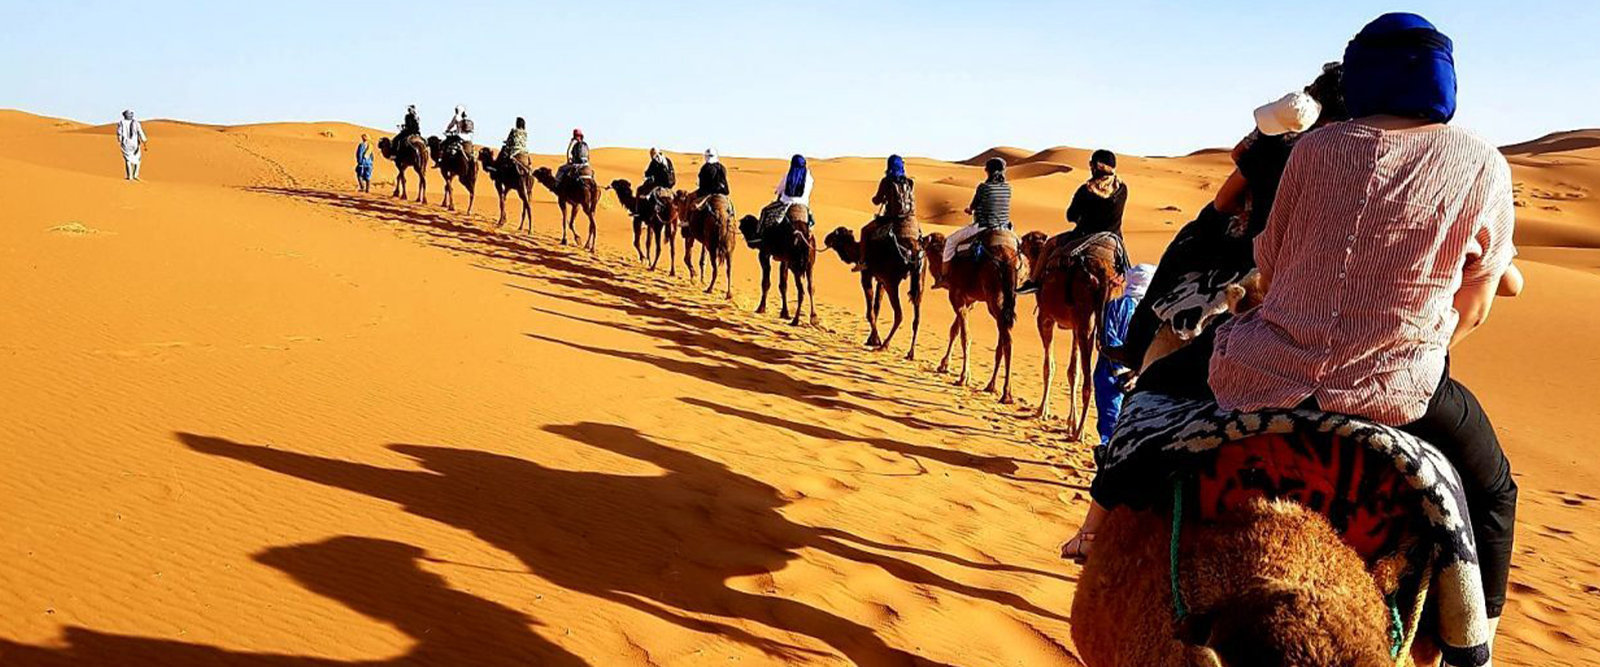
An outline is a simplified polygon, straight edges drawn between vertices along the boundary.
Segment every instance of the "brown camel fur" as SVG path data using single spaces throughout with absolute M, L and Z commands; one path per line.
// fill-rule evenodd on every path
M 788 209 L 783 220 L 764 229 L 756 216 L 746 215 L 740 220 L 740 230 L 749 245 L 758 251 L 762 270 L 761 299 L 755 313 L 766 313 L 768 291 L 771 284 L 771 260 L 779 261 L 779 288 L 781 304 L 780 318 L 789 319 L 787 292 L 788 275 L 793 273 L 796 285 L 796 306 L 790 325 L 799 325 L 802 307 L 807 305 L 809 294 L 810 324 L 817 325 L 819 321 L 815 312 L 814 284 L 812 278 L 816 255 L 816 243 L 808 222 L 809 214 L 807 207 L 793 204 Z
M 562 245 L 568 244 L 568 235 L 570 231 L 574 243 L 579 237 L 576 227 L 576 220 L 580 210 L 589 220 L 589 231 L 583 247 L 592 254 L 596 253 L 597 237 L 597 226 L 593 215 L 599 200 L 599 186 L 592 176 L 574 177 L 559 181 L 548 167 L 540 167 L 534 171 L 533 176 L 542 185 L 556 195 L 562 216 Z
M 922 296 L 923 262 L 919 252 L 908 261 L 899 249 L 897 239 L 890 235 L 883 235 L 870 242 L 858 242 L 851 229 L 839 227 L 825 237 L 824 246 L 834 250 L 845 264 L 853 265 L 864 260 L 865 268 L 860 275 L 866 310 L 865 315 L 869 325 L 869 335 L 864 345 L 878 351 L 887 350 L 904 319 L 899 290 L 901 282 L 909 279 L 909 296 L 913 313 L 911 328 L 911 344 L 905 356 L 905 360 L 914 360 L 920 324 L 920 308 Z M 877 321 L 885 292 L 888 296 L 895 318 L 886 336 L 880 337 Z
M 1085 428 L 1093 390 L 1093 356 L 1100 342 L 1105 308 L 1113 292 L 1124 282 L 1117 266 L 1120 249 L 1113 240 L 1096 239 L 1079 248 L 1062 247 L 1050 249 L 1045 233 L 1032 231 L 1021 238 L 1021 251 L 1033 268 L 1039 288 L 1036 294 L 1036 312 L 1037 324 L 1044 351 L 1043 374 L 1044 389 L 1037 412 L 1039 419 L 1051 418 L 1050 406 L 1054 372 L 1053 337 L 1058 327 L 1072 333 L 1067 378 L 1067 393 L 1069 398 L 1067 439 L 1079 440 Z
M 495 186 L 499 199 L 499 217 L 495 227 L 502 227 L 506 221 L 505 202 L 509 191 L 517 192 L 522 203 L 518 232 L 526 226 L 530 236 L 533 231 L 533 219 L 531 211 L 531 196 L 533 188 L 533 174 L 531 165 L 525 160 L 515 164 L 505 164 L 497 160 L 494 151 L 488 147 L 482 147 L 479 152 L 478 161 Z
M 726 195 L 716 194 L 705 197 L 702 206 L 701 198 L 693 193 L 679 190 L 674 194 L 673 201 L 677 219 L 684 221 L 684 262 L 687 270 L 692 278 L 697 277 L 691 259 L 695 242 L 702 245 L 701 266 L 703 272 L 706 255 L 710 258 L 710 281 L 704 293 L 710 294 L 716 285 L 720 268 L 725 275 L 725 299 L 733 299 L 732 264 L 737 232 L 732 218 L 730 201 Z
M 428 138 L 427 143 L 435 164 L 444 179 L 444 191 L 443 204 L 448 210 L 455 211 L 453 195 L 453 180 L 459 180 L 469 193 L 469 201 L 466 212 L 470 214 L 475 198 L 475 185 L 478 172 L 478 165 L 470 151 L 472 145 L 463 141 L 459 150 L 446 155 L 444 150 L 444 142 L 434 135 Z
M 676 234 L 676 210 L 670 201 L 658 195 L 645 200 L 636 196 L 631 182 L 626 179 L 617 179 L 612 181 L 609 187 L 615 194 L 620 204 L 631 214 L 634 235 L 633 244 L 640 262 L 644 263 L 649 255 L 649 269 L 655 270 L 661 257 L 664 237 L 668 246 L 669 275 L 675 276 Z M 644 245 L 639 244 L 643 237 Z
M 980 301 L 986 303 L 998 329 L 994 368 L 989 382 L 984 391 L 993 393 L 1003 364 L 1006 378 L 999 401 L 1007 405 L 1013 401 L 1010 385 L 1012 350 L 1012 328 L 1015 324 L 1017 278 L 1021 269 L 1021 256 L 1009 243 L 996 241 L 996 231 L 982 233 L 975 242 L 984 244 L 983 259 L 975 259 L 971 252 L 958 253 L 947 270 L 943 265 L 942 255 L 946 240 L 943 234 L 933 233 L 922 238 L 922 245 L 930 270 L 936 275 L 943 273 L 955 317 L 951 327 L 946 352 L 937 370 L 940 374 L 948 372 L 950 359 L 958 334 L 961 341 L 963 354 L 960 373 L 955 382 L 956 386 L 965 386 L 969 376 L 970 346 L 966 322 L 972 305 Z
M 396 145 L 390 138 L 384 137 L 379 140 L 378 147 L 381 154 L 387 159 L 393 161 L 397 169 L 396 185 L 392 197 L 407 198 L 406 170 L 410 169 L 416 172 L 419 182 L 417 202 L 426 204 L 426 170 L 429 163 L 429 152 L 427 144 L 421 136 L 411 134 L 404 145 Z
M 1397 588 L 1404 558 L 1382 558 L 1370 570 L 1358 554 L 1342 542 L 1324 517 L 1294 502 L 1256 499 L 1222 521 L 1208 524 L 1186 520 L 1180 533 L 1179 584 L 1189 614 L 1182 623 L 1176 622 L 1170 582 L 1170 512 L 1114 510 L 1098 530 L 1095 550 L 1083 569 L 1073 603 L 1073 638 L 1083 662 L 1090 667 L 1130 667 L 1328 665 L 1347 667 L 1390 667 L 1390 617 L 1384 596 Z M 1412 653 L 1420 665 L 1434 662 L 1438 655 L 1420 643 Z

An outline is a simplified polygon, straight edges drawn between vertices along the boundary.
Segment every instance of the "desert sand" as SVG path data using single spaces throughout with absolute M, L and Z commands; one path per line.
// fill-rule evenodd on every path
M 858 279 L 831 253 L 817 267 L 822 326 L 795 328 L 753 313 L 759 271 L 750 249 L 736 250 L 734 304 L 636 264 L 626 215 L 605 192 L 598 257 L 558 244 L 555 203 L 539 189 L 533 237 L 491 230 L 496 198 L 485 179 L 472 215 L 442 211 L 436 170 L 428 206 L 388 198 L 394 165 L 379 161 L 373 194 L 356 194 L 350 168 L 358 127 L 336 123 L 213 126 L 149 120 L 143 184 L 125 183 L 111 128 L 0 110 L 0 444 L 0 664 L 193 665 L 648 665 L 787 664 L 1076 665 L 1068 616 L 1078 567 L 1055 556 L 1085 510 L 1088 446 L 1064 441 L 1059 426 L 1027 420 L 1039 396 L 1040 350 L 1028 298 L 1020 303 L 1014 406 L 933 373 L 951 316 L 943 292 L 928 293 L 917 362 L 902 361 L 906 332 L 888 353 L 865 352 Z M 1487 403 L 1517 469 L 1522 499 L 1514 586 L 1497 653 L 1503 665 L 1600 665 L 1600 469 L 1594 435 L 1600 423 L 1600 131 L 1562 133 L 1507 148 L 1517 178 L 1523 297 L 1498 303 L 1488 324 L 1455 354 L 1456 373 Z M 1122 158 L 1134 259 L 1150 262 L 1227 174 L 1226 155 L 1204 152 L 1182 158 Z M 994 148 L 1012 162 L 1020 230 L 1057 230 L 1088 151 Z M 880 158 L 816 159 L 818 233 L 867 221 Z M 912 158 L 926 232 L 958 226 L 984 154 L 962 164 Z M 741 214 L 768 201 L 783 160 L 725 158 Z M 638 179 L 646 159 L 641 149 L 597 149 L 599 176 Z M 990 369 L 993 322 L 975 315 L 974 373 L 980 385 Z M 681 180 L 692 179 L 699 157 L 674 153 Z

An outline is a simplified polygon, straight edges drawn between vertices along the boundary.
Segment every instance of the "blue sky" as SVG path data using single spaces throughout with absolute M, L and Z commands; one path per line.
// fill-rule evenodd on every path
M 1455 39 L 1461 87 L 1459 122 L 1502 144 L 1557 130 L 1600 126 L 1600 2 L 1585 0 L 1538 2 L 1171 2 L 875 1 L 517 2 L 173 2 L 1 1 L 0 106 L 103 123 L 128 106 L 142 116 L 225 123 L 279 120 L 345 120 L 385 128 L 397 123 L 406 103 L 419 104 L 427 132 L 439 133 L 454 103 L 465 103 L 478 119 L 479 139 L 500 138 L 516 114 L 528 117 L 535 149 L 559 152 L 571 127 L 582 126 L 594 144 L 697 150 L 709 145 L 731 155 L 918 155 L 961 159 L 993 145 L 1107 147 L 1122 153 L 1171 154 L 1231 143 L 1251 127 L 1250 109 L 1309 81 L 1364 23 L 1386 10 L 1418 11 Z

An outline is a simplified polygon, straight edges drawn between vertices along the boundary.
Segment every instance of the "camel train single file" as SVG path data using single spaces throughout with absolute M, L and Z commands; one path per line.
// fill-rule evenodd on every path
M 454 211 L 453 182 L 458 179 L 469 194 L 469 202 L 465 211 L 470 214 L 475 198 L 475 185 L 478 172 L 478 164 L 471 152 L 471 144 L 461 140 L 449 143 L 436 136 L 430 136 L 426 141 L 435 165 L 439 170 L 444 181 L 443 198 L 443 206 L 449 210 Z
M 426 173 L 429 162 L 429 150 L 426 142 L 420 135 L 408 135 L 406 142 L 397 145 L 391 138 L 385 137 L 379 139 L 378 146 L 381 155 L 395 163 L 397 171 L 396 182 L 392 197 L 408 198 L 406 175 L 408 169 L 414 171 L 418 176 L 417 202 L 426 204 L 426 190 L 427 184 Z
M 499 216 L 495 227 L 503 227 L 506 222 L 505 202 L 509 191 L 517 192 L 521 202 L 521 212 L 517 231 L 522 231 L 525 225 L 530 236 L 533 230 L 533 219 L 531 209 L 531 198 L 533 187 L 533 169 L 525 154 L 522 161 L 501 160 L 497 158 L 495 153 L 490 147 L 481 147 L 478 156 L 478 161 L 495 186 L 499 200 Z
M 934 275 L 944 274 L 944 282 L 955 317 L 951 327 L 946 351 L 936 372 L 948 372 L 951 355 L 958 335 L 962 346 L 961 370 L 954 384 L 964 387 L 969 377 L 970 345 L 966 326 L 971 307 L 978 302 L 984 302 L 996 323 L 998 331 L 993 372 L 984 392 L 994 392 L 1003 365 L 1006 377 L 999 401 L 1006 405 L 1013 401 L 1010 385 L 1013 342 L 1011 332 L 1016 320 L 1017 286 L 1022 267 L 1015 234 L 1007 229 L 994 229 L 981 232 L 955 254 L 948 268 L 942 264 L 946 237 L 939 233 L 928 234 L 922 238 L 923 251 Z
M 765 210 L 762 217 L 747 215 L 740 220 L 739 229 L 749 247 L 758 251 L 762 272 L 761 298 L 755 313 L 766 313 L 768 292 L 771 284 L 771 261 L 776 260 L 779 264 L 780 318 L 789 319 L 787 292 L 788 276 L 793 273 L 796 286 L 796 305 L 791 325 L 799 325 L 802 309 L 808 305 L 810 309 L 809 321 L 813 326 L 819 323 L 816 313 L 812 279 L 816 256 L 816 245 L 809 221 L 809 208 L 801 204 L 792 204 L 786 207 L 769 206 L 770 220 Z
M 1037 277 L 1036 320 L 1044 352 L 1043 367 L 1043 392 L 1037 412 L 1039 419 L 1049 419 L 1054 370 L 1053 339 L 1057 327 L 1072 333 L 1067 375 L 1068 417 L 1067 439 L 1075 441 L 1083 435 L 1093 395 L 1094 353 L 1102 343 L 1105 309 L 1112 294 L 1122 282 L 1128 263 L 1125 251 L 1116 235 L 1105 232 L 1062 243 L 1051 243 L 1043 232 L 1033 231 L 1021 236 L 1021 251 Z
M 1144 392 L 1130 397 L 1112 442 L 1100 456 L 1096 497 L 1114 509 L 1097 532 L 1096 546 L 1081 575 L 1073 604 L 1073 638 L 1088 667 L 1172 665 L 1333 665 L 1359 667 L 1436 664 L 1442 655 L 1450 665 L 1484 665 L 1489 659 L 1489 626 L 1461 481 L 1445 457 L 1432 446 L 1398 430 L 1350 417 L 1311 410 L 1276 410 L 1242 414 L 1221 410 L 1215 404 Z
M 533 171 L 533 178 L 556 196 L 562 217 L 562 244 L 567 246 L 569 231 L 574 243 L 580 238 L 576 226 L 577 217 L 580 211 L 587 217 L 589 224 L 588 234 L 582 246 L 592 254 L 596 253 L 597 239 L 597 227 L 594 216 L 599 199 L 599 188 L 591 168 L 586 165 L 574 170 L 573 174 L 559 180 L 548 167 L 541 167 Z
M 713 291 L 717 283 L 719 268 L 725 275 L 725 299 L 733 299 L 732 266 L 736 235 L 731 199 L 727 195 L 713 194 L 703 198 L 679 189 L 673 196 L 673 205 L 676 211 L 676 217 L 682 226 L 682 234 L 684 241 L 684 263 L 692 279 L 699 279 L 691 259 L 695 243 L 701 244 L 700 269 L 704 273 L 706 259 L 710 259 L 710 280 L 705 290 L 708 295 Z
M 632 183 L 626 179 L 614 179 L 609 186 L 625 210 L 629 212 L 633 227 L 633 244 L 640 264 L 649 261 L 649 269 L 653 271 L 657 268 L 662 252 L 664 239 L 670 249 L 668 255 L 669 275 L 675 276 L 676 237 L 676 212 L 670 200 L 658 194 L 647 197 L 636 197 Z
M 892 234 L 881 234 L 870 240 L 857 241 L 853 230 L 840 226 L 824 238 L 824 246 L 835 251 L 842 261 L 849 265 L 863 263 L 865 267 L 861 274 L 861 282 L 870 334 L 863 345 L 878 351 L 887 350 L 904 319 L 900 293 L 901 282 L 909 283 L 908 292 L 912 309 L 911 340 L 905 359 L 914 361 L 917 340 L 920 327 L 920 314 L 923 286 L 924 260 L 919 248 L 911 248 L 909 254 Z M 889 299 L 894 318 L 888 333 L 880 337 L 877 321 L 885 293 Z

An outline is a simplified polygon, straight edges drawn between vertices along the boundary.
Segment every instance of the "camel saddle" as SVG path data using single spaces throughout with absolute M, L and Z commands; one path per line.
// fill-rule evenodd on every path
M 1008 246 L 1014 250 L 1020 248 L 1020 239 L 1011 228 L 997 227 L 981 231 L 959 244 L 953 256 L 956 259 L 980 260 L 990 248 L 998 246 Z
M 473 145 L 457 135 L 452 135 L 445 138 L 442 143 L 441 147 L 441 151 L 444 155 L 459 154 L 471 159 Z
M 1174 509 L 1188 507 L 1197 521 L 1215 521 L 1258 499 L 1293 501 L 1326 517 L 1345 543 L 1370 563 L 1398 553 L 1433 574 L 1431 591 L 1438 603 L 1437 634 L 1448 663 L 1454 665 L 1484 665 L 1489 659 L 1489 634 L 1476 546 L 1468 520 L 1466 496 L 1460 479 L 1449 460 L 1433 446 L 1402 431 L 1354 417 L 1308 409 L 1237 412 L 1220 409 L 1215 403 L 1142 392 L 1129 397 L 1110 443 L 1097 453 L 1099 468 L 1094 486 L 1096 500 L 1110 507 L 1125 505 L 1144 509 L 1171 499 Z M 1405 551 L 1405 545 L 1419 541 L 1425 548 Z

